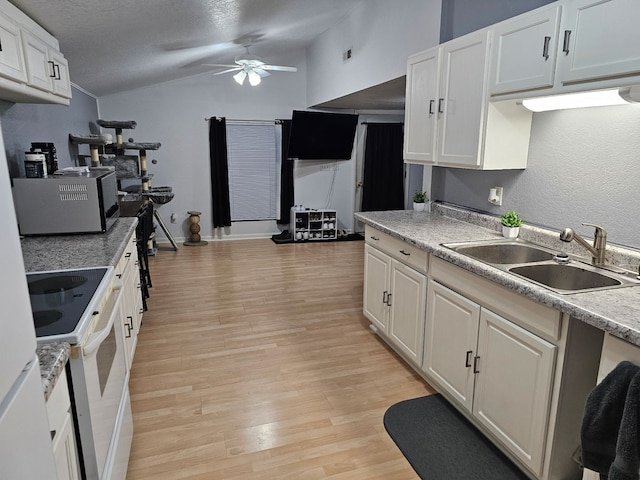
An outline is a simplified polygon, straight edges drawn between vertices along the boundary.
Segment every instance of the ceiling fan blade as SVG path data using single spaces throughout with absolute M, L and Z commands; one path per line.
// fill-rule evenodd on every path
M 272 75 L 270 73 L 266 71 L 261 68 L 254 68 L 253 71 L 255 71 L 260 77 L 264 77 Z
M 266 65 L 261 65 L 260 69 L 261 68 L 265 70 L 281 71 L 290 72 L 297 72 L 297 67 L 284 66 L 274 65 L 268 65 L 264 64 Z
M 236 72 L 243 69 L 240 67 L 232 67 L 234 68 L 229 68 L 219 72 L 213 73 L 213 75 L 219 75 L 228 73 L 232 72 Z
M 238 67 L 238 65 L 226 64 L 216 64 L 204 63 L 199 64 L 202 66 L 222 67 L 230 68 L 234 67 Z

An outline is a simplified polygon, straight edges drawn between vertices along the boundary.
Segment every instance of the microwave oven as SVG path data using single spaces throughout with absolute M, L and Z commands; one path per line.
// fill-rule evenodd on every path
M 14 201 L 19 228 L 21 235 L 45 235 L 106 232 L 116 221 L 120 214 L 115 171 L 91 171 L 77 175 L 56 175 L 44 178 L 13 178 Z

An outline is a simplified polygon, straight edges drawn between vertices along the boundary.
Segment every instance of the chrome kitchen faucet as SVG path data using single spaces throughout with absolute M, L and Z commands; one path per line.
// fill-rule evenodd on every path
M 590 252 L 592 256 L 592 263 L 596 266 L 601 266 L 605 265 L 606 240 L 607 232 L 601 227 L 593 224 L 583 223 L 582 226 L 591 226 L 595 228 L 593 247 L 584 239 L 570 228 L 565 228 L 560 234 L 560 240 L 568 243 L 574 240 Z

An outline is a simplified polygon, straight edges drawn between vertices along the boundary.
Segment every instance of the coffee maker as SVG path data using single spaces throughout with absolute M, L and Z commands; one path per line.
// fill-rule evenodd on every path
M 34 153 L 38 152 L 42 152 L 45 156 L 46 170 L 47 175 L 51 175 L 58 169 L 57 156 L 55 147 L 53 143 L 43 142 L 32 142 L 30 151 Z

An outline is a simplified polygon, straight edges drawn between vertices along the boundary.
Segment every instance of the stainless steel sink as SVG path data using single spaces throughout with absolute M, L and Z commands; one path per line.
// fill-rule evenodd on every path
M 552 260 L 555 254 L 552 252 L 533 245 L 515 241 L 503 242 L 497 243 L 494 241 L 491 243 L 460 244 L 452 246 L 446 245 L 459 253 L 467 255 L 486 263 L 497 264 L 516 264 L 538 262 Z
M 640 281 L 635 273 L 630 272 L 614 267 L 596 267 L 571 258 L 569 263 L 557 261 L 555 251 L 520 240 L 491 240 L 487 241 L 444 244 L 442 245 L 462 254 L 550 289 L 557 293 L 564 294 L 595 291 L 636 285 L 640 285 Z
M 551 264 L 545 263 L 543 264 L 527 265 L 514 267 L 507 269 L 512 273 L 519 275 L 537 283 L 553 289 L 562 293 L 574 293 L 578 291 L 604 289 L 619 286 L 623 286 L 623 280 L 614 277 L 609 274 L 604 274 L 585 264 L 568 264 L 564 265 L 555 263 Z

